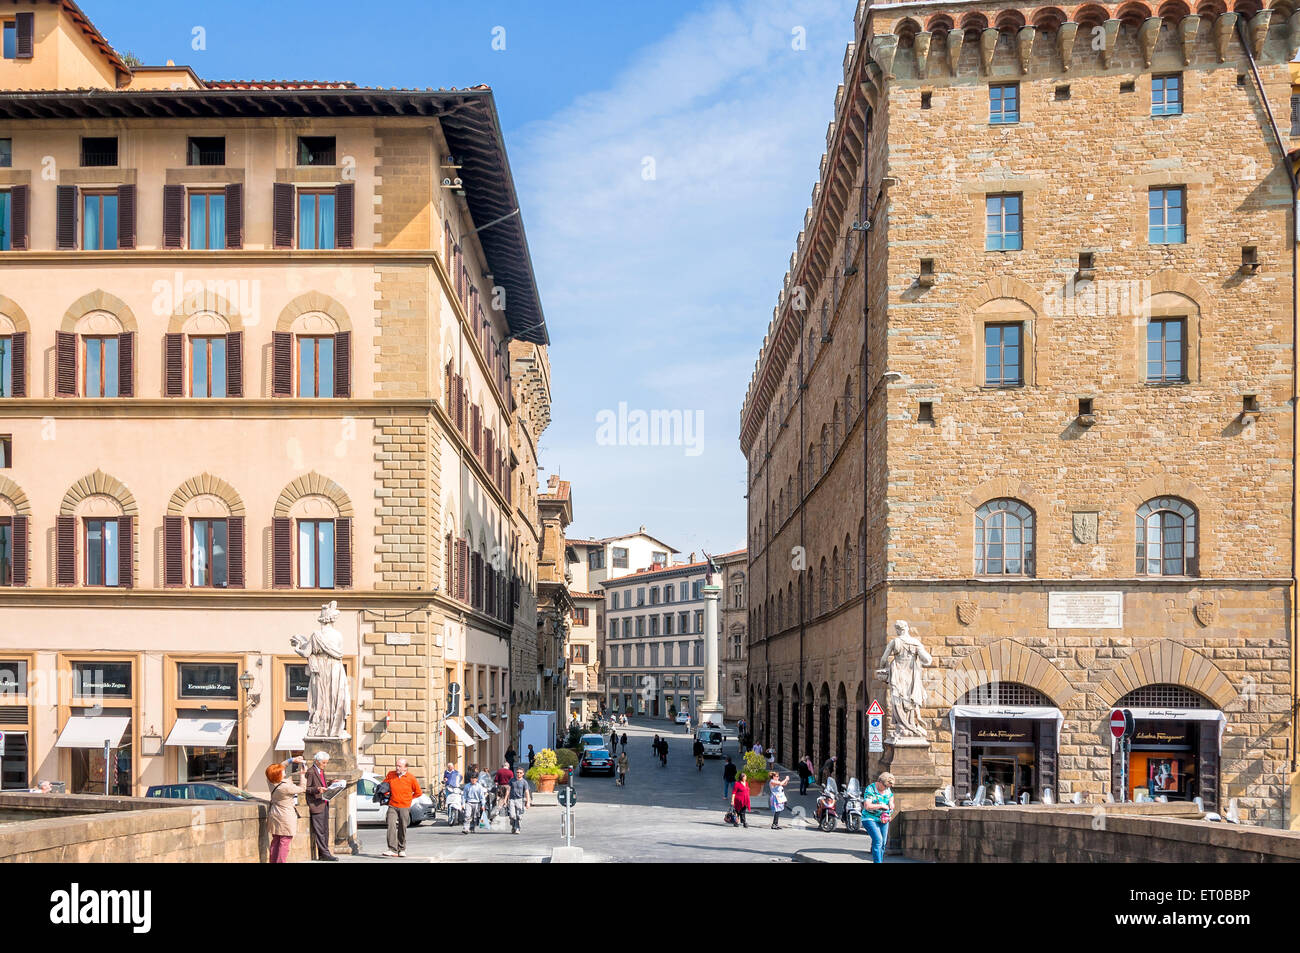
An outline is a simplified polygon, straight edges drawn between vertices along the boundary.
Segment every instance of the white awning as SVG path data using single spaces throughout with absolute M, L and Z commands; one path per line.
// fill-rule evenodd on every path
M 1202 721 L 1217 722 L 1217 740 L 1221 752 L 1223 730 L 1226 724 L 1226 716 L 1222 711 L 1215 709 L 1149 708 L 1134 707 L 1129 709 L 1135 720 L 1186 721 Z M 1111 734 L 1112 754 L 1116 749 L 1119 741 Z
M 473 747 L 478 743 L 475 739 L 469 736 L 455 719 L 450 717 L 445 719 L 444 723 L 458 739 L 463 746 L 467 747 Z
M 1059 751 L 1061 729 L 1063 722 L 1063 715 L 1059 708 L 1048 706 L 978 705 L 953 705 L 950 714 L 950 729 L 955 736 L 955 722 L 958 718 L 1052 720 L 1056 722 L 1057 747 Z
M 464 719 L 465 725 L 469 727 L 478 738 L 482 740 L 488 740 L 490 736 L 479 724 L 475 717 L 467 714 Z
M 305 747 L 305 735 L 308 727 L 309 721 L 305 719 L 286 719 L 277 737 L 274 751 L 303 751 Z
M 56 743 L 56 748 L 101 748 L 107 739 L 110 746 L 115 748 L 120 746 L 122 737 L 131 721 L 128 717 L 74 715 L 68 719 Z
M 490 719 L 487 714 L 481 713 L 477 716 L 478 720 L 494 734 L 500 734 L 500 730 Z
M 230 736 L 236 726 L 236 719 L 207 718 L 178 718 L 175 723 L 165 742 L 165 746 L 225 747 L 229 745 Z

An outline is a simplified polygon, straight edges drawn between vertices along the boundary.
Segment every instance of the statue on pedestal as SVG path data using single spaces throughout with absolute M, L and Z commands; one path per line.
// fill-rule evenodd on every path
M 323 606 L 317 621 L 321 624 L 312 634 L 291 636 L 290 643 L 295 652 L 308 660 L 309 680 L 308 705 L 309 720 L 306 738 L 346 739 L 350 737 L 344 726 L 351 706 L 350 686 L 343 658 L 343 637 L 333 624 L 340 616 L 336 601 Z
M 895 635 L 888 643 L 881 657 L 876 676 L 887 683 L 891 715 L 891 730 L 888 740 L 889 744 L 928 744 L 928 731 L 920 724 L 919 713 L 925 702 L 925 690 L 923 682 L 923 668 L 933 661 L 918 638 L 910 634 L 908 622 L 899 620 L 894 623 Z

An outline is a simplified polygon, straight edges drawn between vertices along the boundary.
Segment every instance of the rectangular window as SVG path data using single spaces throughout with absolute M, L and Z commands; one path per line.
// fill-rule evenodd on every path
M 0 586 L 13 586 L 12 572 L 13 568 L 12 535 L 12 518 L 5 517 L 0 519 Z
M 646 593 L 645 588 L 637 588 L 637 599 L 636 603 L 637 607 L 645 605 Z
M 1154 76 L 1152 80 L 1152 116 L 1178 115 L 1182 113 L 1182 94 L 1181 73 L 1161 76 Z
M 649 616 L 649 629 L 648 634 L 651 636 L 657 636 L 659 633 L 659 616 Z
M 114 167 L 118 165 L 118 141 L 116 137 L 82 137 L 81 163 L 82 167 Z
M 299 351 L 299 397 L 334 397 L 334 340 L 333 336 L 311 337 L 298 337 Z
M 188 137 L 187 164 L 191 166 L 225 166 L 225 137 Z
M 650 587 L 650 605 L 656 605 L 659 603 L 660 591 L 659 587 Z
M 13 390 L 12 349 L 14 340 L 9 336 L 0 336 L 0 397 L 14 397 Z
M 636 633 L 637 637 L 643 637 L 645 634 L 645 617 L 636 617 Z
M 986 386 L 997 387 L 1017 387 L 1023 385 L 1022 350 L 1022 338 L 1023 326 L 1019 323 L 989 324 L 985 326 L 985 346 Z
M 1149 190 L 1149 244 L 1178 244 L 1185 243 L 1185 190 L 1181 187 L 1173 188 L 1153 188 Z
M 688 584 L 686 581 L 682 581 L 679 585 L 679 601 L 686 601 L 688 598 Z
M 610 608 L 611 610 L 619 608 L 619 594 L 616 590 L 610 593 Z
M 986 250 L 1021 250 L 1022 243 L 1021 194 L 1000 194 L 986 196 Z
M 626 569 L 629 565 L 628 549 L 624 548 L 612 547 L 612 558 L 613 568 L 621 568 Z
M 114 587 L 118 585 L 119 556 L 118 521 L 114 519 L 85 519 L 86 585 Z
M 336 137 L 314 136 L 300 136 L 298 140 L 298 165 L 303 166 L 332 166 L 336 164 Z
M 334 557 L 335 545 L 333 520 L 298 520 L 298 540 L 299 588 L 334 588 Z
M 227 521 L 223 519 L 191 520 L 191 582 L 192 586 L 223 588 L 228 585 L 227 540 Z
M 333 249 L 335 245 L 335 195 L 332 191 L 302 191 L 298 192 L 299 216 L 299 249 Z
M 589 569 L 596 570 L 604 568 L 604 553 L 603 549 L 593 548 L 588 550 L 588 557 Z
M 679 626 L 679 632 L 685 634 L 689 632 L 689 613 L 685 612 L 680 613 L 678 618 Z
M 191 397 L 228 397 L 226 381 L 226 340 L 225 336 L 205 337 L 190 337 L 191 347 Z
M 88 193 L 84 195 L 83 208 L 83 250 L 110 250 L 118 248 L 118 197 L 115 191 L 110 193 Z
M 3 59 L 16 59 L 16 41 L 17 33 L 15 20 L 5 20 L 3 24 Z
M 118 339 L 115 335 L 106 337 L 84 337 L 85 363 L 85 378 L 83 384 L 83 395 L 87 397 L 119 397 L 118 365 Z
M 13 466 L 12 435 L 0 435 L 0 469 L 10 468 Z
M 990 114 L 989 123 L 994 124 L 1010 124 L 1019 122 L 1018 103 L 1018 84 L 1007 84 L 989 86 L 990 102 Z
M 11 191 L 5 190 L 0 192 L 0 250 L 10 250 L 12 246 L 12 212 Z
M 189 248 L 194 249 L 224 249 L 226 232 L 225 203 L 225 196 L 223 192 L 191 192 L 189 196 Z
M 664 625 L 664 634 L 669 635 L 673 634 L 673 617 L 671 613 L 663 615 Z
M 12 138 L 0 138 L 0 166 L 5 168 L 12 167 Z
M 656 563 L 662 565 L 666 565 L 667 561 L 667 553 L 665 552 L 655 551 L 657 552 L 652 552 L 652 563 Z
M 701 633 L 704 631 L 704 615 L 703 611 L 696 611 L 695 616 L 695 633 Z
M 1147 382 L 1166 383 L 1180 383 L 1186 381 L 1185 366 L 1185 318 L 1152 319 L 1148 325 L 1147 336 Z

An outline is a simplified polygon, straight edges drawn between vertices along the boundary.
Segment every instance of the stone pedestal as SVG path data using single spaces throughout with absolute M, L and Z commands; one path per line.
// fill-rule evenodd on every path
M 360 854 L 360 845 L 352 831 L 351 819 L 354 811 L 355 782 L 362 775 L 357 766 L 354 743 L 351 739 L 321 738 L 305 737 L 304 742 L 304 756 L 309 766 L 317 752 L 324 752 L 330 756 L 325 775 L 331 783 L 336 780 L 347 780 L 350 787 L 329 801 L 329 812 L 332 853 Z
M 900 853 L 903 841 L 902 830 L 894 831 L 895 825 L 906 824 L 907 811 L 934 807 L 936 792 L 944 783 L 938 773 L 927 742 L 919 739 L 902 739 L 898 741 L 886 741 L 884 754 L 880 763 L 880 770 L 894 774 L 894 804 L 900 818 L 890 825 L 889 853 Z
M 710 575 L 701 590 L 705 601 L 704 628 L 704 657 L 703 696 L 698 711 L 694 713 L 697 726 L 710 722 L 722 728 L 724 721 L 724 708 L 719 699 L 719 610 L 721 587 L 716 581 L 716 575 Z

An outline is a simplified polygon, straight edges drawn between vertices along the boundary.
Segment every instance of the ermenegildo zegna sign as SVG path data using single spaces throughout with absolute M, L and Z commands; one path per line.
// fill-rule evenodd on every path
M 178 695 L 183 698 L 207 698 L 236 700 L 238 696 L 237 689 L 237 666 L 232 664 L 181 663 L 179 667 Z
M 127 662 L 88 662 L 73 664 L 74 695 L 82 697 L 115 697 L 128 698 L 132 695 L 131 665 Z

